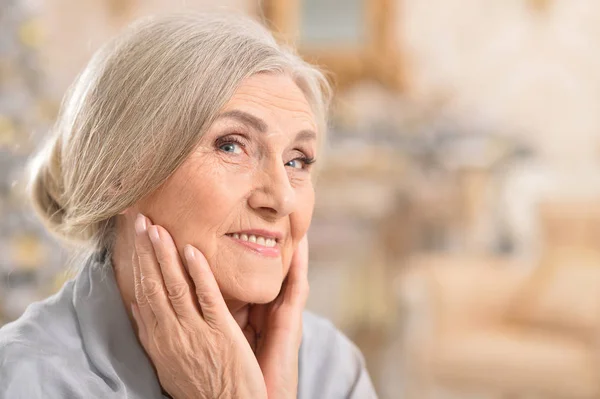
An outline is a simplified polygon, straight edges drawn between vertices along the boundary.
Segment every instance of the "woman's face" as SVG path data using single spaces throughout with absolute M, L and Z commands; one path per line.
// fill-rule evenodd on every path
M 195 149 L 180 168 L 159 189 L 139 203 L 139 210 L 153 221 L 169 230 L 182 256 L 184 246 L 189 243 L 197 247 L 207 258 L 225 299 L 251 303 L 264 303 L 272 301 L 277 295 L 289 268 L 293 252 L 309 227 L 314 204 L 314 191 L 311 176 L 311 163 L 317 156 L 317 124 L 306 98 L 290 77 L 282 74 L 256 74 L 243 82 Z

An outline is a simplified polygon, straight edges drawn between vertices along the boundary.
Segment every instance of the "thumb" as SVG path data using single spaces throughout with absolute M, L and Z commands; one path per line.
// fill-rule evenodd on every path
M 309 295 L 308 269 L 309 250 L 307 236 L 305 235 L 301 240 L 293 255 L 288 274 L 286 284 L 284 301 L 303 308 Z

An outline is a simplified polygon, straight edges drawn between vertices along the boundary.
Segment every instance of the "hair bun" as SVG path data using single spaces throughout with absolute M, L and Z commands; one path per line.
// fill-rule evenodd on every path
M 66 211 L 60 200 L 63 193 L 60 146 L 59 140 L 53 140 L 47 148 L 39 153 L 32 163 L 29 187 L 29 192 L 34 208 L 44 224 L 51 232 L 61 237 L 66 238 L 63 224 L 66 215 Z

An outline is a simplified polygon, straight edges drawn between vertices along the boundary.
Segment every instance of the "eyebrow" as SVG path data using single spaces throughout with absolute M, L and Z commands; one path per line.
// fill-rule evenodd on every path
M 262 133 L 266 133 L 268 126 L 263 120 L 243 111 L 237 110 L 230 110 L 219 115 L 217 119 L 221 119 L 226 118 L 236 119 L 241 122 L 250 126 Z
M 295 141 L 307 141 L 316 140 L 317 136 L 315 132 L 311 130 L 305 129 L 306 130 L 301 130 L 296 136 Z
M 261 119 L 253 115 L 243 111 L 239 110 L 231 110 L 223 113 L 219 115 L 217 119 L 222 119 L 227 118 L 236 119 L 241 122 L 250 126 L 261 133 L 266 133 L 268 129 L 268 125 Z M 312 130 L 308 129 L 304 129 L 297 133 L 295 140 L 298 141 L 305 141 L 316 140 L 317 134 Z

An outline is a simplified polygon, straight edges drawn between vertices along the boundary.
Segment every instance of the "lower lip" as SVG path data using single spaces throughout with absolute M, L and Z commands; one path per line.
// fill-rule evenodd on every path
M 269 257 L 276 258 L 280 256 L 280 250 L 277 246 L 273 247 L 268 247 L 247 241 L 241 240 L 230 236 L 226 236 L 231 239 L 237 243 L 245 247 L 254 251 L 263 256 Z

